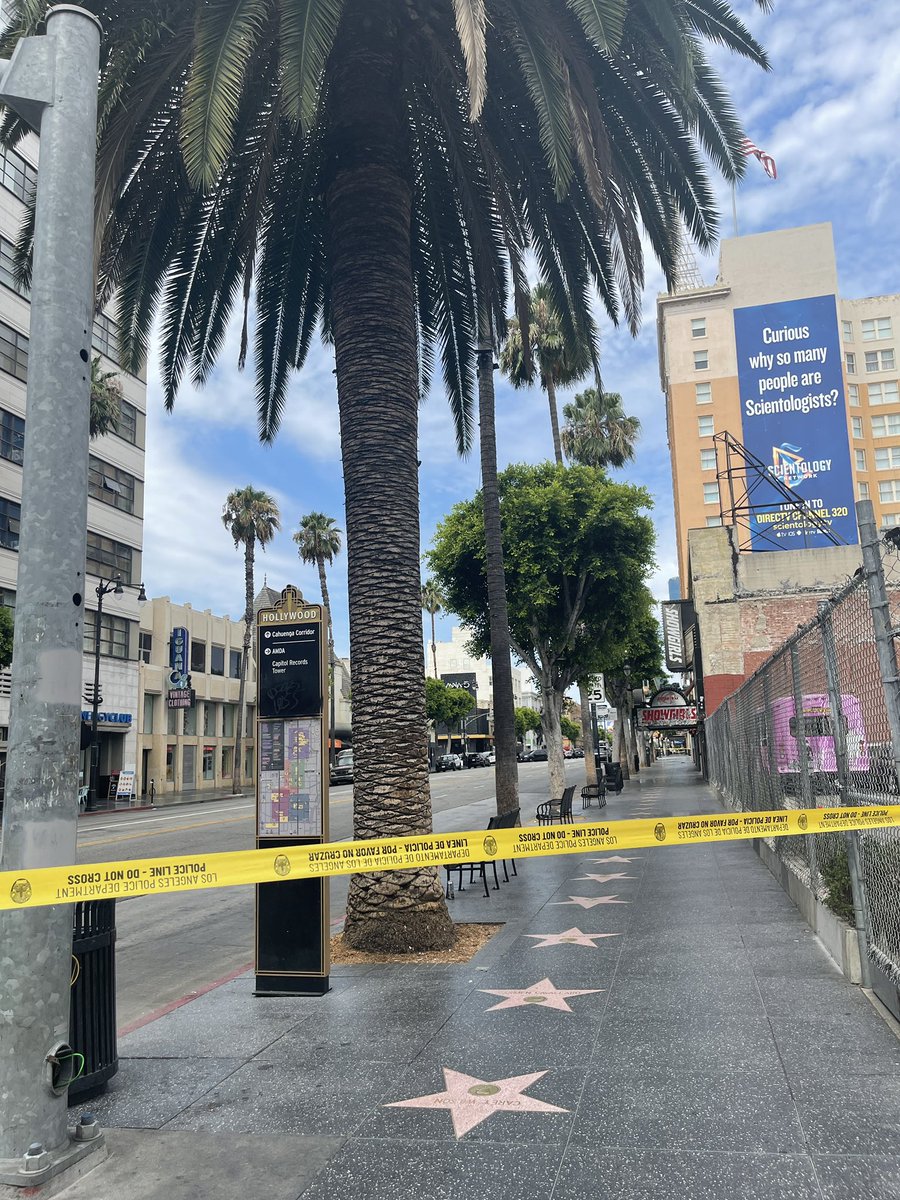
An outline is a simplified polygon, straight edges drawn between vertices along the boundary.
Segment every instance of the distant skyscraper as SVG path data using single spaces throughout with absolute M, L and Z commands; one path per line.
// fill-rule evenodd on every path
M 668 580 L 668 597 L 670 601 L 676 601 L 681 599 L 681 592 L 680 581 L 678 577 L 673 577 Z

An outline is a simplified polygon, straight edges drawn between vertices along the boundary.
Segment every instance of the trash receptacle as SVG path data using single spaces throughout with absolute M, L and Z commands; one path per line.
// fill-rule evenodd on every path
M 106 1083 L 117 1071 L 115 950 L 116 928 L 114 899 L 77 902 L 74 912 L 69 1042 L 73 1050 L 84 1059 L 83 1070 L 68 1088 L 68 1097 L 74 1101 L 103 1089 Z
M 621 792 L 624 786 L 624 780 L 622 770 L 620 763 L 606 761 L 604 765 L 605 780 L 607 789 L 611 790 L 618 794 Z

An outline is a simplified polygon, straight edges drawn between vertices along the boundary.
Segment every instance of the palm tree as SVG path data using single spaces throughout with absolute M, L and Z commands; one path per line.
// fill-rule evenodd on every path
M 703 154 L 730 180 L 743 172 L 742 131 L 703 45 L 710 39 L 765 65 L 765 53 L 722 0 L 451 0 L 197 0 L 93 0 L 106 34 L 100 80 L 97 215 L 100 301 L 116 293 L 124 367 L 142 363 L 155 315 L 161 323 L 160 357 L 166 401 L 171 408 L 186 369 L 202 385 L 217 365 L 232 306 L 255 302 L 254 354 L 261 437 L 271 441 L 280 426 L 291 371 L 301 368 L 318 325 L 334 345 L 345 493 L 351 655 L 354 673 L 355 836 L 418 833 L 431 828 L 421 633 L 417 438 L 419 401 L 438 350 L 461 451 L 470 445 L 479 304 L 502 330 L 509 279 L 524 340 L 528 324 L 526 254 L 533 251 L 563 324 L 573 336 L 587 334 L 590 293 L 636 328 L 643 277 L 641 230 L 671 281 L 682 224 L 701 248 L 715 240 L 718 216 Z M 345 937 L 353 946 L 419 948 L 448 944 L 454 935 L 436 870 L 425 869 L 351 878 Z M 35 32 L 45 12 L 34 0 L 17 0 L 0 52 L 8 58 L 19 35 Z M 7 114 L 0 135 L 13 144 L 24 127 Z M 28 254 L 27 225 L 17 253 L 20 269 Z M 247 320 L 239 360 L 250 347 Z
M 536 359 L 541 389 L 546 391 L 549 405 L 555 458 L 558 465 L 563 463 L 556 394 L 557 387 L 571 385 L 586 375 L 594 361 L 594 332 L 591 324 L 587 337 L 572 337 L 555 305 L 552 291 L 547 284 L 540 283 L 531 291 L 528 331 L 524 334 L 519 321 L 515 318 L 509 321 L 507 338 L 500 355 L 501 368 L 516 388 L 532 384 Z
M 306 563 L 315 563 L 318 569 L 321 593 L 328 620 L 328 641 L 331 682 L 330 693 L 330 734 L 329 739 L 330 761 L 334 762 L 335 750 L 335 693 L 336 681 L 333 626 L 325 567 L 326 562 L 331 564 L 335 555 L 340 552 L 342 531 L 336 527 L 335 520 L 319 512 L 312 512 L 300 518 L 299 528 L 293 535 L 301 560 Z
M 432 579 L 428 579 L 422 586 L 422 609 L 431 615 L 431 646 L 433 662 L 434 678 L 438 679 L 438 673 L 436 653 L 435 617 L 438 612 L 442 611 L 443 599 L 437 585 Z
M 115 431 L 120 419 L 122 388 L 118 375 L 115 371 L 104 372 L 99 355 L 92 358 L 91 363 L 90 390 L 90 439 Z
M 624 413 L 622 398 L 619 394 L 602 392 L 595 388 L 589 388 L 575 396 L 574 401 L 565 405 L 563 411 L 566 423 L 562 431 L 562 443 L 566 453 L 571 460 L 582 465 L 598 467 L 621 467 L 634 458 L 634 449 L 641 427 L 639 419 Z
M 244 544 L 245 572 L 245 593 L 244 634 L 235 740 L 233 771 L 233 792 L 240 790 L 242 774 L 242 754 L 245 720 L 244 704 L 247 669 L 251 646 L 254 616 L 254 571 L 255 549 L 257 543 L 263 551 L 280 527 L 280 513 L 272 496 L 249 485 L 229 494 L 223 507 L 222 522 L 232 535 L 236 549 L 240 544 Z

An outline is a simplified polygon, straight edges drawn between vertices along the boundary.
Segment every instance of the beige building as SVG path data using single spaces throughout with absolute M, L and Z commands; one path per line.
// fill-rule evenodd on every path
M 493 678 L 490 658 L 473 656 L 466 646 L 470 635 L 464 628 L 452 627 L 450 641 L 436 642 L 435 654 L 439 678 L 456 675 L 475 675 L 476 697 L 479 709 L 493 710 Z M 525 668 L 512 666 L 512 677 L 515 707 L 529 707 L 540 710 L 540 703 L 530 672 Z M 434 662 L 430 641 L 427 646 L 426 675 L 434 676 Z
M 831 225 L 826 223 L 722 241 L 718 279 L 713 285 L 680 288 L 676 293 L 660 296 L 657 303 L 660 376 L 666 399 L 667 423 L 672 468 L 681 595 L 688 595 L 688 530 L 721 525 L 728 505 L 721 447 L 718 454 L 714 436 L 726 431 L 743 443 L 734 319 L 734 310 L 752 306 L 831 295 L 837 297 L 854 496 L 873 500 L 877 520 L 884 526 L 900 525 L 900 363 L 897 344 L 900 339 L 900 294 L 849 300 L 840 297 Z
M 244 628 L 243 621 L 213 615 L 210 610 L 196 611 L 189 604 L 177 605 L 165 596 L 142 605 L 140 632 L 139 748 L 137 794 L 227 790 L 232 784 Z M 246 683 L 242 783 L 245 790 L 255 788 L 255 666 L 251 652 Z M 188 630 L 185 665 L 193 695 L 189 707 L 173 707 L 169 677 L 172 670 L 172 643 L 174 630 Z

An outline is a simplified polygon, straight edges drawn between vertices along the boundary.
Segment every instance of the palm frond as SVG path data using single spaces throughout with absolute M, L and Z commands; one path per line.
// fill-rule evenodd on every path
M 767 70 L 772 66 L 764 49 L 724 0 L 684 0 L 686 15 L 691 27 L 706 40 L 720 44 L 745 57 Z M 768 12 L 770 6 L 766 3 L 758 5 Z
M 469 114 L 472 121 L 477 121 L 482 111 L 487 85 L 486 17 L 485 0 L 453 0 L 456 28 L 466 65 L 469 99 Z
M 622 36 L 627 8 L 626 0 L 566 0 L 569 6 L 579 19 L 589 39 L 598 51 L 615 51 L 618 47 Z
M 324 68 L 335 39 L 343 8 L 343 0 L 278 0 L 283 107 L 288 119 L 301 122 L 306 128 L 313 122 L 318 106 Z

